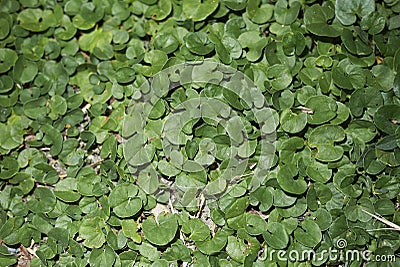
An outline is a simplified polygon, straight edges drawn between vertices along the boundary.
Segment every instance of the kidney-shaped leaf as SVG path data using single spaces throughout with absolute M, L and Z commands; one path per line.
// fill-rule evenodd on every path
M 206 33 L 204 32 L 198 32 L 194 33 L 188 33 L 184 38 L 186 45 L 187 48 L 192 52 L 199 55 L 205 55 L 209 53 L 214 50 L 214 45 L 209 39 Z
M 135 185 L 127 183 L 119 185 L 113 189 L 109 197 L 109 202 L 110 206 L 113 210 L 117 216 L 124 218 L 133 216 L 140 211 L 142 205 L 142 201 L 138 196 L 137 198 L 138 189 Z
M 92 248 L 97 248 L 101 247 L 104 243 L 106 239 L 104 234 L 102 230 L 106 225 L 103 219 L 102 219 L 98 217 L 96 217 L 92 218 L 84 219 L 81 224 L 79 228 L 79 233 L 80 237 L 84 239 L 84 240 L 83 244 L 87 247 Z
M 183 7 L 183 12 L 187 17 L 188 18 L 193 20 L 194 21 L 201 21 L 205 19 L 212 13 L 217 9 L 219 3 L 218 0 L 183 0 L 182 9 Z
M 173 214 L 167 213 L 162 213 L 157 217 L 157 221 L 153 218 L 149 218 L 144 221 L 142 225 L 143 232 L 148 241 L 156 245 L 161 246 L 167 245 L 168 243 L 172 241 L 175 236 L 178 226 L 177 220 Z
M 280 121 L 282 128 L 285 132 L 292 133 L 297 133 L 303 130 L 307 123 L 307 114 L 305 113 L 301 113 L 297 114 L 293 112 L 289 109 L 284 109 L 286 110 L 283 110 L 280 117 Z
M 222 231 L 218 231 L 213 238 L 205 241 L 197 242 L 196 241 L 196 245 L 201 252 L 207 255 L 211 255 L 220 251 L 224 248 L 227 242 L 227 239 L 228 235 L 226 232 Z
M 258 235 L 262 234 L 265 230 L 267 226 L 267 224 L 265 220 L 259 215 L 255 214 L 246 213 L 246 222 L 245 229 L 248 234 L 253 235 Z
M 56 19 L 54 15 L 50 10 L 35 9 L 27 8 L 29 9 L 25 9 L 18 14 L 18 18 L 17 18 L 20 23 L 21 27 L 27 30 L 35 32 L 39 32 L 44 31 L 50 27 L 55 26 L 56 24 Z
M 328 166 L 325 164 L 320 163 L 316 161 L 312 161 L 312 163 L 311 164 L 307 166 L 306 172 L 309 177 L 313 180 L 318 182 L 325 183 L 330 180 L 330 179 L 332 175 L 332 170 L 328 169 Z
M 14 65 L 18 58 L 17 53 L 13 50 L 6 48 L 0 48 L 0 73 L 3 73 L 7 71 Z
M 284 249 L 287 245 L 289 241 L 289 237 L 284 225 L 280 223 L 276 222 L 269 222 L 267 225 L 266 231 L 262 234 L 267 244 L 271 247 L 275 249 Z
M 305 10 L 304 16 L 304 22 L 308 31 L 319 36 L 336 37 L 341 34 L 341 28 L 337 25 L 333 24 L 331 25 L 327 22 L 334 17 L 334 9 L 327 5 L 321 6 L 316 4 Z
M 210 230 L 206 224 L 201 220 L 197 218 L 195 218 L 190 220 L 182 225 L 182 231 L 186 234 L 190 234 L 189 236 L 190 240 L 197 241 L 203 241 L 209 238 L 210 234 Z
M 313 124 L 321 124 L 327 122 L 331 120 L 336 116 L 336 112 L 338 107 L 336 101 L 331 98 L 324 95 L 317 95 L 319 96 L 314 96 L 309 98 L 307 101 L 305 106 L 311 110 L 308 114 L 308 123 Z
M 304 193 L 307 189 L 307 183 L 301 178 L 295 179 L 298 173 L 297 168 L 294 164 L 288 164 L 280 167 L 277 178 L 279 184 L 284 191 L 294 194 L 300 194 Z
M 352 64 L 348 58 L 346 58 L 339 62 L 339 64 L 333 68 L 332 77 L 335 84 L 340 87 L 351 90 L 356 89 L 363 88 L 365 84 L 366 80 L 366 75 L 364 70 L 360 67 L 356 65 Z
M 322 234 L 318 224 L 311 220 L 304 220 L 300 225 L 300 227 L 295 230 L 294 235 L 295 239 L 299 242 L 305 246 L 310 247 L 314 247 L 320 242 L 322 238 Z
M 394 134 L 399 127 L 400 115 L 400 105 L 392 104 L 390 105 L 386 105 L 382 106 L 378 109 L 374 115 L 374 122 L 377 127 L 378 128 L 382 131 L 388 134 Z
M 312 148 L 316 147 L 318 151 L 316 157 L 318 160 L 326 162 L 335 161 L 341 158 L 343 154 L 344 150 L 341 146 L 335 146 L 335 142 L 343 141 L 345 137 L 345 132 L 340 126 L 332 125 L 323 125 L 316 128 L 310 133 L 309 140 L 309 146 Z
M 374 0 L 336 0 L 335 10 L 336 18 L 344 25 L 350 25 L 355 23 L 357 14 L 362 18 L 375 11 L 375 4 Z
M 277 22 L 284 25 L 288 25 L 294 22 L 298 15 L 300 10 L 301 6 L 300 2 L 296 1 L 292 1 L 288 2 L 287 0 L 277 0 L 279 1 L 275 4 L 274 11 L 274 16 Z

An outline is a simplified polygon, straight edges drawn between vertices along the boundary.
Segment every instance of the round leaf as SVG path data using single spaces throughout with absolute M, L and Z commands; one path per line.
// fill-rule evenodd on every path
M 312 248 L 319 244 L 322 239 L 322 234 L 318 224 L 311 220 L 305 220 L 300 224 L 300 228 L 297 228 L 294 233 L 294 236 L 296 240 L 305 246 L 308 247 Z
M 285 227 L 283 224 L 276 222 L 269 222 L 267 225 L 266 230 L 263 234 L 263 236 L 267 244 L 271 247 L 275 249 L 284 249 L 287 245 L 289 241 L 289 237 L 287 231 L 286 233 Z
M 217 9 L 218 5 L 218 1 L 216 0 L 183 0 L 182 7 L 184 15 L 185 14 L 187 18 L 192 20 L 195 21 L 201 21 L 205 19 L 210 15 Z
M 168 243 L 172 241 L 175 236 L 178 226 L 177 220 L 173 214 L 164 213 L 157 216 L 157 221 L 153 218 L 149 218 L 144 221 L 142 225 L 143 232 L 148 241 L 156 245 L 161 246 L 167 245 Z
M 139 212 L 142 207 L 142 201 L 138 196 L 137 198 L 138 189 L 135 185 L 129 184 L 120 184 L 111 191 L 109 198 L 109 202 L 110 206 L 118 217 L 124 218 L 133 216 Z
M 0 73 L 3 73 L 9 70 L 16 62 L 18 58 L 17 53 L 14 51 L 10 49 L 6 48 L 0 48 Z

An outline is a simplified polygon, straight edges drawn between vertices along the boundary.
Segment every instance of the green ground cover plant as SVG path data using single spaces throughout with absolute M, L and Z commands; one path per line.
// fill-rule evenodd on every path
M 73 0 L 1 0 L 0 5 L 0 266 L 272 266 L 314 266 L 399 267 L 400 222 L 400 0 L 394 0 Z M 364 257 L 349 257 L 347 252 L 360 252 Z

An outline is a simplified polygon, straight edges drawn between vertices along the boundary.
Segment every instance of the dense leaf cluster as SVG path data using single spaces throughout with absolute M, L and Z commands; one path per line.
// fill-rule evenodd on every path
M 0 266 L 11 266 L 29 261 L 31 266 L 270 266 L 309 266 L 336 265 L 346 260 L 321 253 L 329 248 L 369 250 L 375 255 L 394 255 L 400 247 L 400 233 L 370 215 L 375 215 L 399 225 L 400 162 L 400 1 L 396 0 L 135 0 L 4 0 L 0 5 Z M 223 82 L 232 86 L 243 81 L 232 75 L 226 83 L 225 73 L 205 68 L 191 69 L 190 75 L 207 77 L 215 82 L 181 83 L 181 76 L 152 81 L 155 88 L 173 84 L 177 85 L 154 104 L 144 124 L 132 117 L 123 124 L 127 107 L 145 96 L 147 80 L 166 68 L 182 63 L 204 61 L 226 64 L 247 76 L 264 96 L 254 99 L 254 107 L 268 104 L 269 116 L 262 125 L 256 123 L 257 115 L 241 95 L 225 89 Z M 173 112 L 201 97 L 216 99 L 202 104 L 208 118 L 189 115 L 183 123 Z M 286 261 L 266 252 L 279 249 L 300 252 L 312 249 L 318 254 L 315 260 Z M 233 169 L 240 169 L 241 178 L 223 183 L 233 158 L 247 158 L 246 165 L 237 163 Z M 368 262 L 365 266 L 398 266 L 398 262 Z M 218 195 L 210 201 L 204 200 L 204 191 Z M 265 139 L 274 149 L 265 157 Z M 185 188 L 181 195 L 171 191 L 170 187 Z M 364 266 L 361 260 L 349 262 L 353 267 Z M 338 248 L 338 241 L 344 240 L 348 246 Z

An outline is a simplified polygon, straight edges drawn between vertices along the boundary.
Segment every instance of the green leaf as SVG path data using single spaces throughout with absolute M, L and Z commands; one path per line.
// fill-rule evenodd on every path
M 48 116 L 54 120 L 57 119 L 59 115 L 63 115 L 66 113 L 67 109 L 67 105 L 66 101 L 63 97 L 56 95 L 55 95 L 50 99 L 49 104 L 49 105 L 51 112 Z
M 155 5 L 153 5 L 148 8 L 145 13 L 147 17 L 150 17 L 156 20 L 163 20 L 171 13 L 172 9 L 172 4 L 170 0 L 161 0 Z
M 269 222 L 267 225 L 266 231 L 262 234 L 267 244 L 271 247 L 275 249 L 283 249 L 288 245 L 289 239 L 288 233 L 286 232 L 285 227 L 283 224 L 276 222 Z
M 163 160 L 163 161 L 158 162 L 158 163 L 157 167 L 161 174 L 171 177 L 172 176 L 177 176 L 181 171 L 172 164 L 169 162 Z
M 371 85 L 372 86 L 382 91 L 387 92 L 391 90 L 394 86 L 395 75 L 392 70 L 388 67 L 383 65 L 378 65 L 373 67 L 371 71 L 374 77 L 372 82 Z
M 260 37 L 260 36 L 259 32 L 255 31 L 247 31 L 243 33 L 239 36 L 238 40 L 242 48 L 248 48 L 248 52 L 246 52 L 246 57 L 249 61 L 253 62 L 258 60 L 262 55 L 263 50 L 266 45 L 267 45 L 268 41 L 265 37 Z
M 380 14 L 376 12 L 372 12 L 365 16 L 363 17 L 361 21 L 361 26 L 362 30 L 368 30 L 368 34 L 374 35 L 379 33 L 384 29 L 386 22 L 385 17 Z
M 353 36 L 353 32 L 347 29 L 344 29 L 341 36 L 344 46 L 352 53 L 358 55 L 368 55 L 372 53 L 373 51 L 371 47 L 367 44 L 361 40 L 361 38 L 356 37 L 355 39 Z
M 283 51 L 286 55 L 291 56 L 294 54 L 299 55 L 304 51 L 306 44 L 305 38 L 303 34 L 299 32 L 286 32 L 288 33 L 284 34 L 282 42 L 283 42 L 282 47 Z
M 0 73 L 3 73 L 8 71 L 16 62 L 18 58 L 17 53 L 14 51 L 10 49 L 6 48 L 0 48 Z
M 337 110 L 337 115 L 330 123 L 335 125 L 339 125 L 343 123 L 348 119 L 350 115 L 350 111 L 348 107 L 342 103 L 341 102 L 337 102 L 338 109 Z
M 24 142 L 23 136 L 25 133 L 25 129 L 29 127 L 30 123 L 29 119 L 23 116 L 12 115 L 8 120 L 7 124 L 0 123 L 0 129 L 3 134 L 0 137 L 0 146 L 1 148 L 0 153 L 5 153 L 2 151 L 8 151 L 17 147 Z
M 140 243 L 141 239 L 141 237 L 137 231 L 137 223 L 132 219 L 126 219 L 121 221 L 122 230 L 123 234 L 127 237 L 130 238 L 137 243 Z
M 209 238 L 210 236 L 210 230 L 206 224 L 202 221 L 200 219 L 194 218 L 195 219 L 191 219 L 186 223 L 182 225 L 182 232 L 188 235 L 189 235 L 190 240 L 197 241 L 203 241 Z
M 124 251 L 118 255 L 120 259 L 122 267 L 123 266 L 128 266 L 133 265 L 138 255 L 136 252 L 132 251 Z
M 105 234 L 104 236 L 103 230 L 106 225 L 103 219 L 102 219 L 98 217 L 92 217 L 94 218 L 90 218 L 84 219 L 80 225 L 79 230 L 79 236 L 84 239 L 83 243 L 86 247 L 91 248 L 100 248 L 104 243 L 106 239 L 105 238 Z
M 163 253 L 162 258 L 169 261 L 174 261 L 179 260 L 185 262 L 191 262 L 192 258 L 191 254 L 192 250 L 187 247 L 183 242 L 183 241 L 179 239 L 174 243 Z
M 306 172 L 309 177 L 313 180 L 317 182 L 325 183 L 329 181 L 332 175 L 332 170 L 328 169 L 328 166 L 324 164 L 320 163 L 316 161 L 312 161 L 312 163 L 311 164 L 307 166 Z
M 388 134 L 393 134 L 398 130 L 399 126 L 398 122 L 400 121 L 400 105 L 396 105 L 392 104 L 394 105 L 384 105 L 378 108 L 378 109 L 374 115 L 374 123 L 378 129 Z
M 226 218 L 230 218 L 238 216 L 244 212 L 249 204 L 249 201 L 247 197 L 241 197 L 243 198 L 239 198 L 235 199 L 229 203 L 229 204 L 223 211 L 225 212 L 226 216 Z
M 246 12 L 251 20 L 255 23 L 259 24 L 263 24 L 269 21 L 270 21 L 273 16 L 274 5 L 262 3 L 260 6 L 260 0 L 249 0 L 246 6 Z
M 1 26 L 2 24 L 3 26 L 0 30 L 0 40 L 1 40 L 7 37 L 10 31 L 10 25 L 9 20 L 3 17 L 3 18 L 0 19 Z
M 77 183 L 75 179 L 71 178 L 66 178 L 57 183 L 55 188 L 54 191 L 54 195 L 65 202 L 74 202 L 78 201 L 81 197 L 81 195 L 77 192 Z
M 104 191 L 108 192 L 107 188 L 101 182 L 101 178 L 89 169 L 84 169 L 84 170 L 79 173 L 78 172 L 77 181 L 77 189 L 80 194 L 86 196 L 92 196 L 97 195 L 97 196 L 101 195 Z
M 288 25 L 293 23 L 297 17 L 299 13 L 301 6 L 300 2 L 297 1 L 289 2 L 285 0 L 277 0 L 279 1 L 275 4 L 274 11 L 274 16 L 277 22 L 284 25 Z
M 61 152 L 63 145 L 63 139 L 61 133 L 59 132 L 51 126 L 47 124 L 46 124 L 41 127 L 42 130 L 45 134 L 43 141 L 46 144 L 51 144 L 50 153 L 53 157 L 57 155 Z
M 291 84 L 292 80 L 292 76 L 287 66 L 280 64 L 270 66 L 267 70 L 266 76 L 270 79 L 271 85 L 275 90 L 281 90 L 285 89 Z
M 145 168 L 147 169 L 141 171 L 138 177 L 138 186 L 148 194 L 152 194 L 158 190 L 159 186 L 159 178 L 157 174 L 154 170 L 153 168 Z
M 379 106 L 380 107 L 383 103 L 383 98 L 379 90 L 375 88 L 371 87 L 361 88 L 353 92 L 350 98 L 349 105 L 351 112 L 354 116 L 359 117 L 363 115 L 365 109 L 372 112 L 367 112 L 373 114 Z
M 317 95 L 319 96 L 314 96 L 309 98 L 306 103 L 305 106 L 311 110 L 308 114 L 308 123 L 316 125 L 322 124 L 331 120 L 336 116 L 337 106 L 336 101 L 324 95 Z
M 174 239 L 178 226 L 177 220 L 173 214 L 165 213 L 158 215 L 157 220 L 153 218 L 148 218 L 142 222 L 142 226 L 143 232 L 145 236 L 151 243 L 159 246 L 163 246 L 168 244 Z
M 0 175 L 0 179 L 4 179 L 3 180 L 12 178 L 18 171 L 19 169 L 18 163 L 16 159 L 9 157 L 5 157 L 1 163 L 0 168 L 1 172 Z
M 80 89 L 80 93 L 86 102 L 90 103 L 92 104 L 97 103 L 101 104 L 106 102 L 112 95 L 111 87 L 109 83 L 105 85 L 104 92 L 100 94 L 96 94 L 92 87 L 94 87 L 89 78 L 93 72 L 89 70 L 82 70 L 75 74 L 74 76 L 70 77 L 69 84 L 72 85 L 77 85 Z M 93 121 L 92 124 L 94 123 Z
M 321 242 L 322 236 L 321 231 L 318 225 L 318 224 L 311 220 L 305 220 L 300 224 L 300 228 L 297 228 L 294 233 L 294 236 L 296 240 L 302 244 L 307 247 L 313 248 Z
M 335 6 L 335 14 L 337 19 L 344 25 L 350 25 L 356 22 L 356 15 L 362 18 L 366 16 L 375 11 L 375 2 L 372 0 L 365 0 L 367 1 L 359 0 L 348 0 L 350 1 L 342 0 L 337 0 Z
M 47 213 L 53 210 L 56 204 L 56 199 L 53 193 L 50 189 L 43 187 L 39 187 L 34 190 L 34 191 L 27 204 L 28 207 L 32 212 L 37 213 Z
M 280 123 L 284 131 L 290 133 L 297 133 L 303 130 L 307 124 L 307 114 L 305 113 L 298 113 L 300 114 L 293 113 L 290 109 L 286 109 L 282 111 L 280 118 Z
M 273 202 L 274 206 L 279 207 L 287 207 L 293 205 L 296 201 L 296 197 L 290 196 L 284 193 L 284 191 L 279 189 L 275 189 L 275 191 L 273 191 Z
M 197 0 L 183 0 L 182 4 L 182 8 L 183 12 L 187 18 L 192 20 L 195 21 L 200 21 L 204 20 L 216 10 L 218 6 L 218 0 L 203 0 L 205 1 Z
M 377 131 L 373 123 L 368 121 L 362 120 L 353 120 L 345 131 L 347 135 L 348 134 L 353 137 L 351 138 L 358 139 L 359 139 L 366 143 L 371 141 L 377 134 Z
M 53 13 L 49 10 L 26 8 L 28 9 L 25 9 L 19 13 L 17 19 L 20 23 L 21 27 L 27 30 L 35 32 L 41 32 L 46 30 L 50 27 L 54 27 L 57 23 L 57 19 Z
M 126 50 L 126 57 L 134 64 L 138 63 L 144 58 L 145 54 L 145 50 L 142 43 L 137 40 L 132 40 L 129 44 L 128 48 Z
M 5 266 L 10 266 L 16 263 L 17 263 L 17 256 L 10 253 L 8 249 L 3 245 L 1 245 L 0 248 L 0 265 Z
M 267 227 L 267 222 L 262 218 L 259 215 L 255 214 L 246 213 L 246 222 L 245 229 L 248 234 L 253 235 L 260 235 L 264 232 Z
M 89 262 L 91 265 L 96 266 L 103 264 L 105 264 L 111 267 L 114 263 L 116 255 L 112 248 L 109 246 L 105 246 L 99 249 L 95 249 L 90 253 Z
M 315 4 L 305 10 L 304 17 L 304 22 L 308 31 L 319 36 L 335 37 L 340 36 L 341 32 L 341 27 L 336 24 L 329 24 L 328 21 L 331 21 L 335 17 L 335 12 L 333 7 L 327 4 L 322 6 Z
M 318 150 L 316 155 L 316 159 L 325 162 L 335 161 L 340 159 L 343 155 L 344 151 L 342 147 L 335 145 L 335 142 L 341 142 L 345 137 L 345 133 L 342 127 L 331 125 L 323 125 L 314 129 L 310 134 L 308 141 L 311 148 L 315 147 Z
M 281 188 L 285 191 L 294 194 L 300 194 L 304 193 L 307 189 L 307 184 L 300 176 L 298 179 L 294 179 L 298 174 L 296 166 L 292 165 L 285 165 L 280 168 L 278 173 L 277 180 Z
M 351 221 L 356 221 L 358 220 L 362 222 L 366 222 L 372 219 L 372 217 L 368 214 L 364 212 L 364 210 L 370 213 L 374 213 L 374 209 L 373 205 L 369 199 L 365 198 L 361 198 L 361 199 L 356 202 L 358 203 L 351 203 L 350 205 L 346 207 L 344 211 L 347 219 Z
M 350 90 L 363 88 L 366 82 L 366 75 L 363 69 L 357 66 L 352 64 L 349 59 L 346 58 L 339 62 L 337 66 L 333 68 L 332 78 L 334 83 L 338 86 L 346 89 L 350 89 Z
M 330 213 L 325 209 L 324 208 L 320 208 L 313 212 L 312 214 L 314 221 L 319 227 L 321 231 L 326 231 L 331 226 L 332 222 L 332 217 Z
M 13 79 L 9 76 L 7 76 L 3 75 L 5 76 L 0 76 L 0 93 L 6 93 L 13 89 L 14 83 Z
M 198 249 L 203 253 L 207 255 L 212 255 L 220 251 L 226 246 L 228 235 L 227 233 L 221 230 L 218 230 L 212 239 L 204 241 L 199 241 L 195 243 Z
M 151 261 L 154 261 L 160 258 L 160 253 L 157 249 L 157 248 L 148 243 L 142 243 L 139 247 L 139 253 L 146 258 Z
M 229 8 L 236 11 L 243 10 L 246 6 L 248 1 L 246 0 L 221 0 L 223 1 L 221 2 Z
M 260 187 L 255 190 L 256 191 L 251 192 L 249 196 L 250 200 L 250 204 L 254 206 L 259 205 L 259 210 L 262 212 L 268 211 L 271 207 L 273 203 L 273 194 L 274 192 L 273 188 L 269 187 Z
M 228 242 L 226 248 L 227 254 L 234 260 L 238 262 L 243 263 L 246 255 L 246 249 L 247 247 L 243 240 L 238 240 L 234 237 L 232 236 L 228 236 Z
M 379 199 L 374 202 L 374 206 L 376 213 L 383 216 L 386 215 L 390 215 L 394 214 L 395 210 L 394 205 L 392 201 L 388 199 Z
M 86 30 L 90 29 L 94 27 L 96 23 L 102 19 L 104 15 L 104 9 L 102 5 L 98 2 L 96 4 L 92 2 L 84 2 L 86 3 L 82 3 L 78 4 L 77 9 L 77 15 L 73 17 L 73 25 L 77 28 L 82 30 Z
M 149 162 L 150 162 L 154 155 L 154 147 L 150 144 L 145 144 L 145 140 L 143 134 L 140 133 L 135 135 L 128 140 L 124 147 L 124 151 L 126 159 L 129 164 L 133 166 L 138 166 L 143 165 Z
M 114 56 L 112 45 L 111 47 L 112 35 L 112 31 L 103 31 L 103 28 L 99 28 L 87 34 L 82 35 L 79 40 L 79 45 L 82 50 L 91 52 L 100 59 L 105 60 L 110 59 Z
M 209 39 L 206 33 L 204 32 L 198 32 L 194 33 L 188 33 L 184 38 L 186 46 L 189 50 L 190 51 L 196 54 L 201 55 L 206 55 L 210 53 L 210 52 L 214 50 L 214 45 Z
M 151 66 L 142 65 L 141 67 L 142 74 L 146 76 L 152 76 L 160 71 L 168 60 L 168 58 L 165 52 L 158 50 L 151 50 L 150 52 L 146 53 L 145 52 L 144 61 L 147 63 L 151 65 Z
M 156 35 L 154 39 L 154 44 L 156 49 L 163 51 L 168 54 L 173 52 L 178 48 L 179 44 L 178 40 L 172 35 L 168 33 L 161 33 L 157 35 Z
M 131 217 L 138 213 L 142 207 L 142 201 L 138 196 L 137 198 L 138 189 L 134 184 L 128 184 L 124 183 L 117 186 L 111 191 L 109 198 L 109 202 L 110 206 L 113 210 L 116 215 L 122 218 Z

